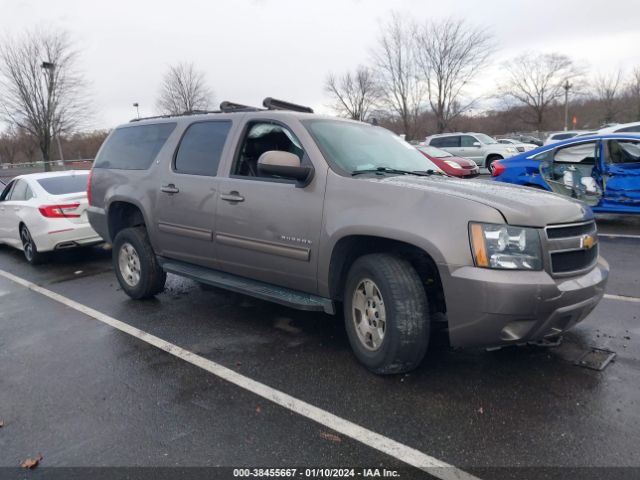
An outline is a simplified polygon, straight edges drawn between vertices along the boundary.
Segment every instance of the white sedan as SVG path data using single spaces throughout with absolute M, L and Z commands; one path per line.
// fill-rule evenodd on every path
M 86 192 L 88 175 L 88 171 L 63 171 L 23 175 L 16 177 L 5 186 L 0 195 L 0 242 L 22 250 L 28 262 L 32 264 L 41 263 L 46 257 L 45 253 L 56 250 L 96 244 L 103 242 L 102 238 L 95 232 L 88 222 L 86 211 L 88 204 Z

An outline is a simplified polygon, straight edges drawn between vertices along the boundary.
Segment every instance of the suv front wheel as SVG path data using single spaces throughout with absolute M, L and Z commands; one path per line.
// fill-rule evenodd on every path
M 126 294 L 134 299 L 142 299 L 151 297 L 163 291 L 166 279 L 166 274 L 158 263 L 144 227 L 123 228 L 116 236 L 113 245 L 113 265 L 120 285 Z
M 485 163 L 486 168 L 488 169 L 491 174 L 493 170 L 493 165 L 492 167 L 493 162 L 498 160 L 502 160 L 504 158 L 500 155 L 494 154 L 488 156 Z
M 409 371 L 417 367 L 425 355 L 429 339 L 429 313 L 426 295 L 418 274 L 409 262 L 395 256 L 386 254 L 370 254 L 357 259 L 352 266 L 347 277 L 344 295 L 344 309 L 345 325 L 351 346 L 358 360 L 373 372 L 380 374 L 393 374 Z

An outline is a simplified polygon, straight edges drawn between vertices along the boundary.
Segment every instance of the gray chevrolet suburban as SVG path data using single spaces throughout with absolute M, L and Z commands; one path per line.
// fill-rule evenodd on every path
M 369 369 L 382 375 L 412 370 L 423 360 L 433 330 L 443 328 L 452 347 L 495 347 L 556 337 L 583 319 L 603 297 L 609 265 L 599 256 L 596 227 L 591 209 L 580 202 L 523 187 L 450 178 L 401 138 L 382 128 L 358 122 L 315 115 L 308 108 L 266 98 L 264 110 L 223 102 L 220 111 L 136 120 L 114 129 L 99 150 L 89 181 L 89 219 L 94 229 L 113 246 L 113 264 L 120 286 L 132 299 L 148 298 L 164 290 L 166 272 L 299 309 L 335 314 L 341 306 L 350 343 L 357 358 Z

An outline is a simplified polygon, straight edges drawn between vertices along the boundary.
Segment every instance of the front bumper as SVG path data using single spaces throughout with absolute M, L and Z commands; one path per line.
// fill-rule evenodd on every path
M 440 268 L 446 300 L 450 342 L 453 347 L 491 347 L 522 343 L 557 335 L 569 329 L 585 318 L 603 297 L 610 267 L 600 256 L 597 263 L 589 272 L 577 276 L 559 279 L 551 277 L 545 270 L 535 272 L 495 270 L 472 267 L 462 267 L 450 272 L 445 265 Z

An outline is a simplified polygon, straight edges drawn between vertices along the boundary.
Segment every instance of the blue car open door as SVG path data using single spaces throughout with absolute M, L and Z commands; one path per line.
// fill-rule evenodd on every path
M 636 139 L 608 139 L 603 141 L 604 147 L 600 156 L 600 170 L 604 194 L 601 202 L 595 210 L 609 211 L 623 213 L 640 213 L 640 138 Z

